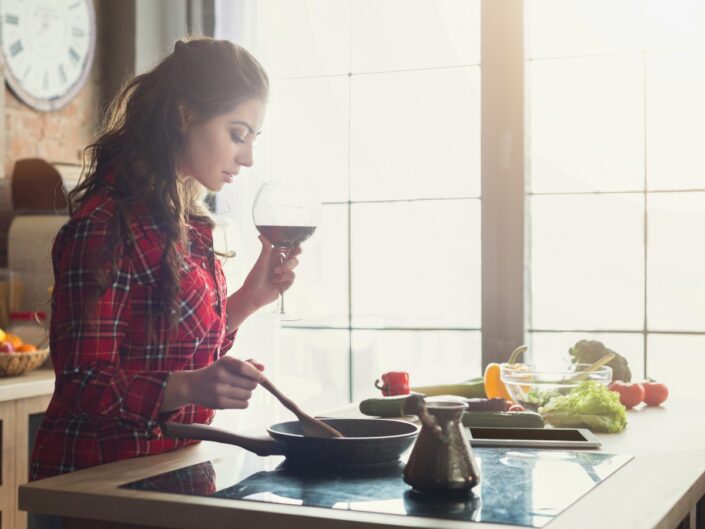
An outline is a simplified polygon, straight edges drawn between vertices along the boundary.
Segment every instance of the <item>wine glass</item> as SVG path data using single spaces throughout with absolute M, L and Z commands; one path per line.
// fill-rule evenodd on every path
M 291 250 L 310 237 L 314 232 L 317 226 L 320 204 L 313 189 L 307 186 L 275 183 L 265 183 L 260 187 L 253 204 L 253 218 L 256 228 L 274 247 L 279 253 L 279 257 L 281 264 L 286 260 Z M 298 319 L 286 313 L 284 305 L 284 292 L 281 288 L 279 294 L 279 308 L 275 311 L 282 320 L 292 321 Z

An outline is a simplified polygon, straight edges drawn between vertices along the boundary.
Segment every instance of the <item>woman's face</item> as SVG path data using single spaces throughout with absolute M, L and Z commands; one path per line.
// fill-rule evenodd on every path
M 265 105 L 259 98 L 253 98 L 241 103 L 228 113 L 218 115 L 206 121 L 199 121 L 187 111 L 182 114 L 185 124 L 185 150 L 180 158 L 179 171 L 180 176 L 191 177 L 211 191 L 218 191 L 227 183 L 232 182 L 242 166 L 249 167 L 253 164 L 253 144 L 260 130 L 264 117 Z

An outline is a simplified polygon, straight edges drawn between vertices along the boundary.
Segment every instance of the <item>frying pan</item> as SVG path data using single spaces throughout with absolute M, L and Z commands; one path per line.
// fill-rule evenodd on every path
M 404 451 L 411 446 L 420 431 L 418 426 L 401 420 L 379 419 L 330 418 L 322 420 L 343 434 L 343 438 L 304 437 L 298 421 L 283 422 L 270 426 L 267 430 L 269 436 L 254 437 L 241 435 L 203 424 L 186 424 L 167 422 L 160 424 L 165 436 L 175 438 L 185 438 L 221 442 L 235 445 L 261 456 L 274 455 L 284 455 L 288 465 L 319 466 L 326 466 L 338 468 L 366 465 L 382 465 L 396 462 Z

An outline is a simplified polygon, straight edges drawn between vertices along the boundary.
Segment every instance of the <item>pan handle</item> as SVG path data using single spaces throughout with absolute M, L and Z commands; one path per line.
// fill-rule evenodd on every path
M 256 454 L 260 456 L 277 455 L 284 455 L 284 451 L 282 445 L 269 437 L 253 437 L 240 435 L 208 425 L 195 423 L 193 424 L 186 424 L 171 422 L 161 422 L 160 426 L 165 436 L 175 438 L 185 438 L 226 443 L 238 446 Z

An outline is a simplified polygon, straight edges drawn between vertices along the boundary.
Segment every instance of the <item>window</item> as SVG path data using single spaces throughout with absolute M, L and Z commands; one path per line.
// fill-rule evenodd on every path
M 627 357 L 636 379 L 649 375 L 669 382 L 673 395 L 688 396 L 698 387 L 697 380 L 682 370 L 682 365 L 702 365 L 705 338 L 705 283 L 702 272 L 705 252 L 699 243 L 705 231 L 705 174 L 700 154 L 705 137 L 700 126 L 705 116 L 705 63 L 702 45 L 703 5 L 694 1 L 663 2 L 658 0 L 638 1 L 531 0 L 526 2 L 527 48 L 530 181 L 527 198 L 530 239 L 530 303 L 528 331 L 534 353 L 541 361 L 557 357 L 578 339 L 593 335 Z
M 279 354 L 283 377 L 297 371 L 301 378 L 325 379 L 340 385 L 326 394 L 329 406 L 377 394 L 373 381 L 387 370 L 408 370 L 415 384 L 444 382 L 451 371 L 464 379 L 481 374 L 480 331 L 480 96 L 479 1 L 437 1 L 260 0 L 239 3 L 239 13 L 248 13 L 240 25 L 258 29 L 249 36 L 228 35 L 247 47 L 265 64 L 273 85 L 266 126 L 253 170 L 259 179 L 314 180 L 325 201 L 319 230 L 305 243 L 296 285 L 287 293 L 287 309 L 303 318 L 281 330 Z M 306 384 L 288 384 L 294 395 L 305 390 Z M 311 405 L 325 406 L 313 391 Z
M 701 362 L 705 336 L 705 251 L 699 243 L 705 233 L 705 183 L 701 124 L 705 117 L 705 53 L 702 46 L 703 8 L 697 0 L 530 0 L 506 2 L 455 0 L 244 0 L 219 3 L 218 34 L 242 43 L 264 63 L 272 79 L 272 99 L 255 169 L 222 197 L 221 211 L 238 230 L 231 238 L 241 256 L 239 270 L 246 270 L 259 251 L 248 208 L 260 181 L 270 178 L 315 181 L 325 200 L 320 228 L 305 245 L 298 280 L 287 296 L 287 308 L 304 318 L 284 328 L 277 339 L 277 368 L 301 403 L 326 408 L 376 393 L 371 384 L 385 370 L 409 370 L 415 384 L 435 383 L 479 375 L 483 361 L 502 361 L 521 340 L 530 343 L 530 360 L 554 365 L 567 359 L 567 348 L 581 338 L 597 338 L 628 358 L 636 379 L 648 374 L 670 383 L 673 393 L 684 395 L 697 384 L 670 366 Z

